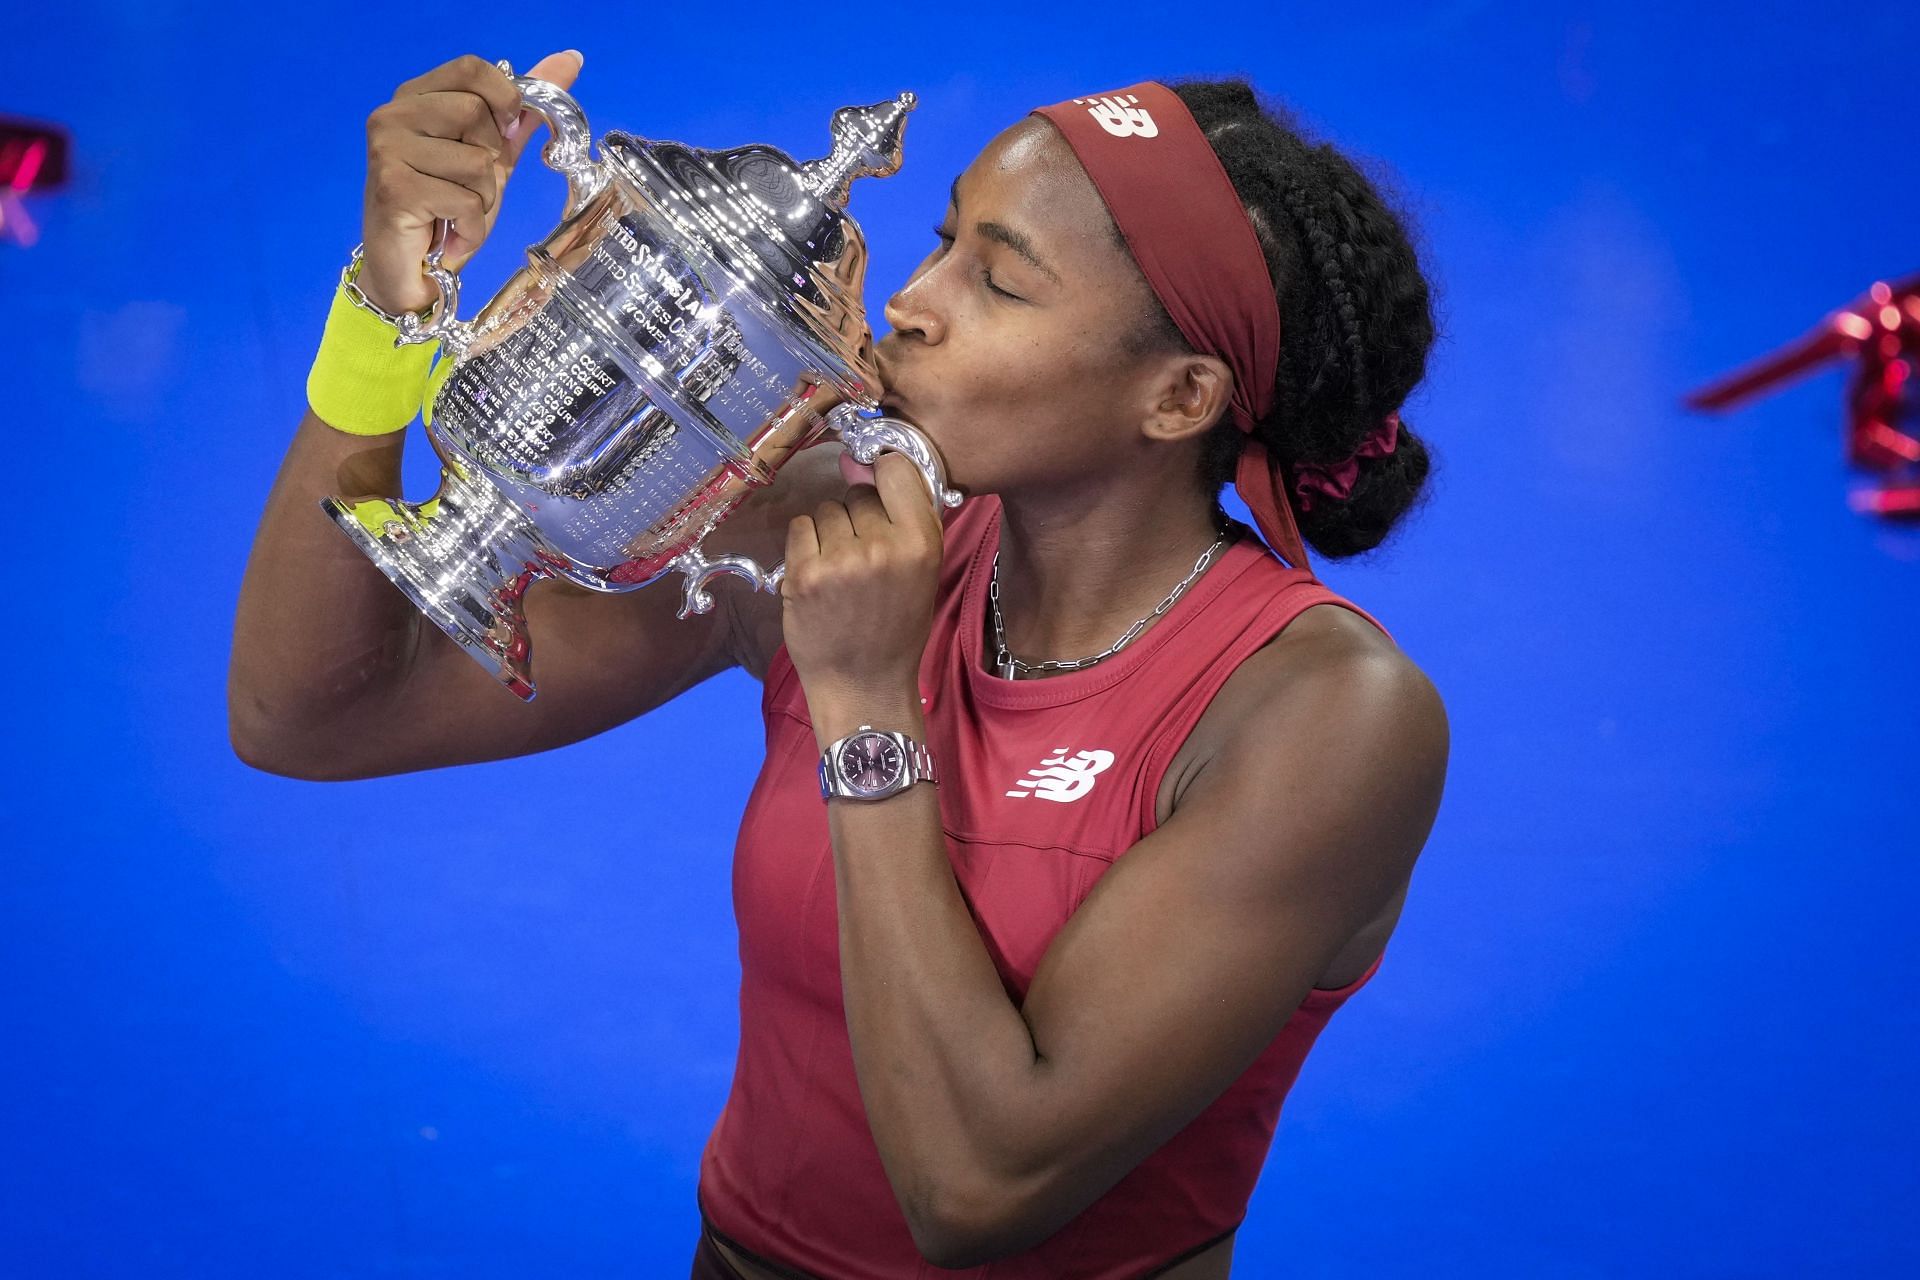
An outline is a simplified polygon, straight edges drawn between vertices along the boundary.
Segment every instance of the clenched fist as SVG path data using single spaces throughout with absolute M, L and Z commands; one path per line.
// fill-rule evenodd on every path
M 372 303 L 392 313 L 421 309 L 437 299 L 437 290 L 421 271 L 437 219 L 453 222 L 444 250 L 445 265 L 456 270 L 480 247 L 496 220 L 500 193 L 541 118 L 521 106 L 520 94 L 510 78 L 496 66 L 475 55 L 465 55 L 401 85 L 391 100 L 372 112 L 367 122 L 368 166 L 363 219 L 364 264 L 356 281 Z M 541 59 L 527 74 L 569 89 L 580 72 L 583 56 L 570 49 Z
M 943 524 L 923 475 L 910 458 L 887 450 L 872 464 L 872 483 L 854 483 L 841 501 L 823 502 L 812 515 L 797 515 L 788 525 L 785 572 L 781 585 L 784 642 L 810 704 L 820 708 L 839 698 L 912 690 L 931 629 L 942 554 Z

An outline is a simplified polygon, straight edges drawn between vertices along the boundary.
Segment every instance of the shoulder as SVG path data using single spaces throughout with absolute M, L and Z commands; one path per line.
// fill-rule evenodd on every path
M 1355 786 L 1365 786 L 1364 775 L 1396 775 L 1410 783 L 1409 800 L 1438 787 L 1446 769 L 1450 734 L 1444 702 L 1431 679 L 1397 644 L 1359 614 L 1338 604 L 1312 605 L 1234 670 L 1212 701 L 1196 733 L 1204 749 L 1192 772 L 1219 769 L 1256 776 L 1298 776 L 1337 759 L 1364 776 L 1350 778 Z
M 1301 711 L 1330 702 L 1342 709 L 1405 718 L 1431 729 L 1445 727 L 1445 711 L 1437 689 L 1425 673 L 1397 644 L 1360 614 L 1339 604 L 1323 603 L 1307 607 L 1277 635 L 1238 666 L 1222 690 L 1230 703 L 1247 711 Z M 1260 733 L 1260 726 L 1272 726 L 1275 717 L 1266 714 L 1236 716 L 1235 733 Z

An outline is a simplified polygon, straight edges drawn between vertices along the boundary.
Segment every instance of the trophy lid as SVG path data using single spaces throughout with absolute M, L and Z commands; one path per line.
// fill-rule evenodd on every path
M 772 310 L 815 356 L 827 356 L 825 372 L 838 375 L 850 395 L 868 401 L 873 379 L 870 332 L 861 295 L 867 256 L 863 233 L 844 210 L 852 182 L 862 176 L 888 176 L 900 166 L 906 115 L 918 102 L 911 92 L 865 107 L 841 108 L 832 118 L 833 147 L 827 156 L 800 165 L 779 149 L 758 144 L 718 151 L 609 131 L 601 147 L 632 186 L 645 193 L 689 249 L 700 251 L 738 278 L 748 296 Z
M 861 176 L 889 176 L 899 170 L 907 114 L 917 106 L 917 95 L 905 91 L 894 100 L 865 107 L 844 107 L 835 112 L 830 125 L 834 146 L 829 156 L 804 164 L 802 183 L 815 197 L 844 210 L 852 181 Z

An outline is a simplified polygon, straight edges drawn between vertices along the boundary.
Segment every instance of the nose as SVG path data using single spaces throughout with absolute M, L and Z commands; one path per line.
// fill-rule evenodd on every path
M 886 301 L 883 312 L 886 321 L 896 333 L 906 336 L 916 336 L 928 344 L 937 344 L 945 339 L 945 321 L 939 311 L 931 305 L 927 284 L 932 272 L 921 270 Z

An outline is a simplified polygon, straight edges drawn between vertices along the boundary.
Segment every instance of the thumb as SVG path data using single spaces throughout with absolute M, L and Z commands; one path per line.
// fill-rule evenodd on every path
M 572 49 L 547 55 L 525 73 L 528 77 L 547 81 L 562 89 L 571 89 L 583 67 L 584 55 Z M 516 162 L 537 126 L 543 122 L 538 114 L 524 107 L 507 133 L 502 160 L 509 169 Z
M 526 74 L 534 78 L 546 80 L 562 88 L 570 88 L 578 76 L 584 61 L 584 55 L 576 49 L 570 49 L 549 55 L 533 66 Z

